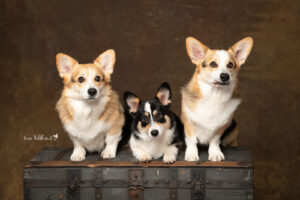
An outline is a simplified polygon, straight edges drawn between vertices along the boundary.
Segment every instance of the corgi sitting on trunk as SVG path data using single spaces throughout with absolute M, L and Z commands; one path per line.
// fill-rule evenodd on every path
M 213 161 L 220 161 L 225 159 L 219 145 L 237 145 L 237 141 L 238 129 L 233 117 L 234 112 L 237 108 L 241 100 L 232 96 L 237 87 L 237 76 L 241 66 L 244 64 L 252 48 L 253 42 L 252 38 L 248 37 L 238 42 L 227 50 L 211 50 L 193 37 L 188 37 L 186 41 L 186 46 L 188 54 L 192 61 L 197 66 L 191 80 L 186 86 L 182 88 L 182 121 L 184 125 L 185 139 L 186 145 L 185 160 L 190 161 L 195 161 L 199 160 L 197 145 L 198 143 L 208 145 L 208 160 Z
M 56 55 L 56 62 L 60 77 L 64 79 L 64 88 L 61 96 L 56 106 L 58 113 L 63 125 L 74 145 L 74 149 L 70 159 L 73 161 L 81 161 L 85 159 L 86 151 L 93 152 L 93 151 L 102 152 L 101 155 L 104 158 L 115 158 L 118 143 L 121 138 L 121 134 L 124 121 L 124 114 L 122 105 L 117 94 L 112 89 L 110 85 L 110 78 L 113 71 L 115 60 L 115 54 L 114 50 L 107 50 L 96 58 L 94 63 L 84 64 L 80 64 L 68 55 L 60 53 Z
M 153 99 L 143 101 L 134 94 L 130 92 L 125 92 L 124 96 L 124 100 L 129 113 L 131 114 L 133 118 L 131 126 L 131 136 L 129 142 L 129 144 L 134 156 L 141 162 L 147 162 L 153 159 L 157 159 L 163 156 L 163 161 L 166 163 L 172 163 L 176 161 L 178 150 L 177 146 L 183 137 L 183 127 L 178 117 L 170 110 L 171 96 L 171 90 L 169 84 L 165 82 L 159 88 L 156 95 Z

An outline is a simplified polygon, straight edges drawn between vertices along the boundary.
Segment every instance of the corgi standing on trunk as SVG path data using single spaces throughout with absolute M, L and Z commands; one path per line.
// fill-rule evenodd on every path
M 250 37 L 245 38 L 237 43 L 227 50 L 212 50 L 194 38 L 188 37 L 186 40 L 186 46 L 188 54 L 191 59 L 192 63 L 196 65 L 196 68 L 192 78 L 182 90 L 182 121 L 184 125 L 185 139 L 186 145 L 185 160 L 190 161 L 195 161 L 199 160 L 197 145 L 198 143 L 208 145 L 208 160 L 213 161 L 220 161 L 225 159 L 219 145 L 221 144 L 225 146 L 230 145 L 237 145 L 237 141 L 238 129 L 233 117 L 234 112 L 240 103 L 240 99 L 233 97 L 233 94 L 237 86 L 237 76 L 241 66 L 244 64 L 253 46 L 253 39 Z
M 64 88 L 61 96 L 56 106 L 58 113 L 63 125 L 74 145 L 74 149 L 70 159 L 73 161 L 80 161 L 85 160 L 86 150 L 91 152 L 95 151 L 102 152 L 101 155 L 104 158 L 115 158 L 117 147 L 121 137 L 122 128 L 124 123 L 124 114 L 122 104 L 120 103 L 118 95 L 114 92 L 109 84 L 115 61 L 115 54 L 114 50 L 107 50 L 96 58 L 94 63 L 84 64 L 80 64 L 68 55 L 60 53 L 56 55 L 56 62 L 60 77 L 64 79 Z

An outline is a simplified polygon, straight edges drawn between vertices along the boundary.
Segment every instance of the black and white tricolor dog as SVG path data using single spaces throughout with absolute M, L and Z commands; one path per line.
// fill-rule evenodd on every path
M 133 119 L 131 126 L 131 134 L 129 144 L 134 156 L 141 162 L 147 162 L 153 159 L 157 159 L 163 156 L 163 161 L 166 163 L 172 163 L 176 161 L 178 150 L 177 144 L 182 140 L 183 134 L 183 126 L 178 117 L 170 110 L 171 96 L 171 90 L 168 83 L 164 82 L 157 91 L 155 98 L 144 101 L 131 92 L 124 92 L 124 99 L 126 107 Z

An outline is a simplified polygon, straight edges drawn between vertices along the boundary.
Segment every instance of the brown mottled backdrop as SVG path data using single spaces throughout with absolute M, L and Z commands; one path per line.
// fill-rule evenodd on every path
M 1 104 L 0 125 L 1 170 L 0 187 L 0 199 L 23 199 L 23 163 L 45 146 L 72 146 L 61 125 L 58 115 L 54 109 L 62 88 L 62 81 L 58 76 L 55 64 L 55 55 L 59 52 L 67 53 L 82 62 L 90 62 L 106 49 L 111 48 L 116 49 L 117 59 L 112 80 L 113 87 L 120 95 L 126 90 L 131 90 L 142 97 L 152 97 L 161 81 L 169 81 L 173 90 L 173 108 L 178 114 L 180 110 L 180 88 L 191 78 L 194 68 L 186 53 L 184 40 L 188 36 L 194 36 L 212 48 L 227 48 L 243 37 L 251 35 L 254 39 L 254 48 L 246 64 L 242 67 L 239 86 L 243 102 L 235 115 L 240 126 L 240 145 L 251 147 L 255 169 L 255 199 L 300 199 L 299 188 L 299 112 L 300 91 L 299 82 L 300 71 L 299 60 L 299 21 L 300 1 L 274 0 L 207 1 L 169 0 L 162 1 L 142 0 L 71 1 L 53 0 L 44 1 L 36 0 L 23 1 L 13 0 L 0 0 L 0 72 Z M 29 137 L 40 134 L 49 136 L 59 133 L 59 139 L 54 142 L 24 141 L 24 136 Z

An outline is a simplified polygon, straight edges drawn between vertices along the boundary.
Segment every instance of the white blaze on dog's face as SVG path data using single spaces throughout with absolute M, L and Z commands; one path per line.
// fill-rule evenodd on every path
M 154 113 L 152 109 L 151 110 L 151 106 L 150 102 L 147 101 L 144 106 L 144 110 L 147 114 L 149 118 L 149 128 L 147 130 L 147 134 L 151 137 L 156 137 L 160 135 L 161 133 L 165 131 L 164 129 L 165 127 L 161 125 L 158 121 L 154 120 L 154 115 L 155 113 L 156 115 L 157 111 Z
M 198 80 L 203 81 L 209 84 L 216 86 L 224 86 L 232 84 L 236 84 L 237 80 L 237 75 L 240 68 L 242 64 L 244 64 L 252 48 L 253 44 L 253 39 L 250 37 L 245 38 L 237 43 L 227 50 L 212 50 L 210 49 L 194 38 L 188 37 L 186 41 L 186 46 L 188 54 L 192 61 L 197 67 L 196 72 L 198 75 Z
M 107 91 L 105 90 L 110 81 L 110 77 L 113 71 L 115 60 L 115 54 L 114 50 L 107 50 L 95 59 L 94 63 L 84 64 L 80 64 L 75 60 L 69 56 L 61 53 L 57 54 L 56 59 L 57 67 L 60 75 L 64 80 L 67 96 L 78 100 L 95 101 L 101 97 L 101 93 Z

